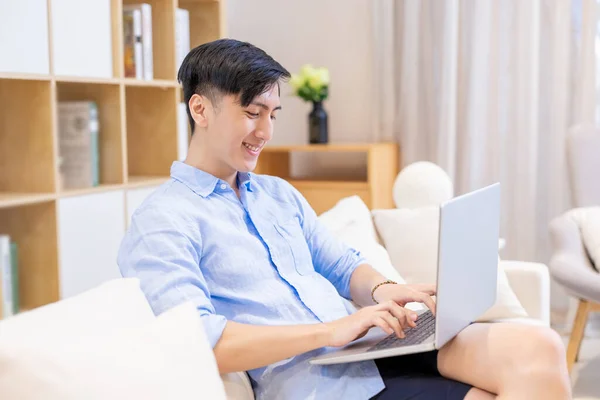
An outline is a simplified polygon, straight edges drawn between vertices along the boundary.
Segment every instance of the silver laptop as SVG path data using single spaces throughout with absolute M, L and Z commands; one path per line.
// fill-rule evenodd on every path
M 333 364 L 360 361 L 422 352 L 439 349 L 492 306 L 496 301 L 500 210 L 500 184 L 497 183 L 454 198 L 440 205 L 437 278 L 436 317 L 428 310 L 420 312 L 416 327 L 405 330 L 406 338 L 398 339 L 395 334 L 389 335 L 378 327 L 372 328 L 366 336 L 342 348 L 321 355 L 310 360 L 312 364 Z

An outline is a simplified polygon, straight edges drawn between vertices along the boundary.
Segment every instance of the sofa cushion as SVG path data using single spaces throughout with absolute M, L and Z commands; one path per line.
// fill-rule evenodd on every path
M 197 311 L 192 303 L 186 303 L 169 310 L 153 320 L 134 326 L 112 331 L 100 337 L 64 335 L 60 341 L 41 346 L 39 342 L 27 340 L 4 340 L 0 334 L 0 392 L 4 397 L 26 400 L 43 398 L 47 400 L 102 399 L 191 399 L 198 398 L 225 399 L 225 393 L 213 354 Z M 38 335 L 43 336 L 44 326 L 38 326 Z
M 596 270 L 600 271 L 600 206 L 595 206 L 591 207 L 582 207 L 573 209 L 568 212 L 568 215 L 575 221 L 579 228 L 581 233 L 583 243 L 586 250 L 593 265 Z
M 134 327 L 154 319 L 154 315 L 140 287 L 139 280 L 132 278 L 111 280 L 81 294 L 16 315 L 0 322 L 0 330 L 3 340 L 27 340 L 33 342 L 53 344 L 57 341 L 62 341 L 69 337 L 90 336 L 101 336 L 112 331 Z
M 378 241 L 376 230 L 372 218 L 370 210 L 359 196 L 355 195 L 340 199 L 335 206 L 319 215 L 318 220 L 325 225 L 331 231 L 342 239 L 356 245 L 355 239 L 365 239 L 369 241 Z M 360 233 L 360 237 L 354 236 Z
M 420 208 L 408 209 L 374 210 L 372 212 L 377 230 L 382 239 L 391 258 L 393 264 L 408 283 L 435 283 L 437 279 L 437 258 L 439 222 L 439 206 L 429 206 Z M 498 269 L 497 302 L 481 316 L 478 321 L 486 321 L 507 318 L 516 318 L 527 317 L 527 313 L 511 288 L 505 271 L 499 265 Z
M 396 268 L 393 267 L 390 257 L 385 247 L 381 245 L 378 239 L 371 213 L 366 205 L 359 196 L 351 196 L 341 200 L 331 209 L 319 215 L 318 220 L 333 234 L 349 246 L 360 252 L 371 266 L 388 279 L 401 283 L 405 282 L 403 278 Z

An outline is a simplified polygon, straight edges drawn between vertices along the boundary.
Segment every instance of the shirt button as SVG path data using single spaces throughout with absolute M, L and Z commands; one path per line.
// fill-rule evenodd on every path
M 223 183 L 223 184 L 220 185 L 220 188 L 223 190 L 225 190 L 227 186 L 227 185 Z

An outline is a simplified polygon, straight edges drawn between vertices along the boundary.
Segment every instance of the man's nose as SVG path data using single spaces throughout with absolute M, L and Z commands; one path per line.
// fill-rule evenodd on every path
M 271 140 L 273 133 L 273 125 L 271 121 L 268 121 L 268 122 L 258 125 L 256 130 L 255 133 L 256 137 L 257 137 L 265 141 L 267 141 Z

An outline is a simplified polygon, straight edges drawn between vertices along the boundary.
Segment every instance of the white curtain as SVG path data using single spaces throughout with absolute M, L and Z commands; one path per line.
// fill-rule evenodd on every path
M 549 260 L 548 222 L 570 206 L 564 146 L 568 128 L 577 123 L 595 123 L 596 97 L 596 54 L 597 0 L 374 0 L 373 5 L 374 71 L 374 140 L 395 140 L 400 143 L 403 166 L 418 160 L 434 161 L 451 175 L 457 195 L 499 180 L 502 185 L 502 212 L 501 235 L 508 240 L 502 258 L 545 262 Z
M 420 160 L 430 160 L 442 166 L 453 179 L 457 195 L 499 180 L 503 187 L 502 234 L 508 241 L 503 257 L 546 262 L 549 255 L 547 226 L 550 219 L 568 208 L 569 196 L 564 157 L 565 134 L 574 123 L 594 122 L 596 109 L 595 86 L 596 0 L 545 0 L 375 0 L 373 4 L 375 91 L 373 140 L 396 140 L 401 144 L 403 165 Z

